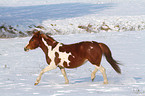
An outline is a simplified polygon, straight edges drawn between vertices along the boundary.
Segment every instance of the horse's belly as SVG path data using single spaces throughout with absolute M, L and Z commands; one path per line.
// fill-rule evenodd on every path
M 87 60 L 87 59 L 78 58 L 74 59 L 76 58 L 68 60 L 70 61 L 69 64 L 65 63 L 63 64 L 65 68 L 76 68 L 84 64 Z

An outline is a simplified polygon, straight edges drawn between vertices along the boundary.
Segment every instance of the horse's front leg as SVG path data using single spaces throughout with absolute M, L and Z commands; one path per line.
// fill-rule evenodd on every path
M 39 75 L 36 80 L 34 85 L 38 85 L 41 79 L 41 76 L 46 72 L 57 68 L 57 66 L 54 66 L 50 64 L 51 65 L 49 65 L 43 69 L 41 71 Z
M 65 79 L 65 84 L 69 84 L 69 80 L 68 79 L 64 68 L 60 68 L 61 71 Z

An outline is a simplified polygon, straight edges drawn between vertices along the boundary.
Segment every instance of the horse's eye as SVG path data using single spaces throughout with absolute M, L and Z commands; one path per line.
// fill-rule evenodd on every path
M 33 39 L 30 41 L 35 41 Z

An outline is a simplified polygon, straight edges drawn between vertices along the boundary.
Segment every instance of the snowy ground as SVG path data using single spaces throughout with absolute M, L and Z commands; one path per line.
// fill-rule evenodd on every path
M 23 47 L 29 42 L 30 37 L 23 38 L 5 39 L 0 39 L 0 75 L 0 94 L 4 96 L 41 96 L 56 96 L 60 95 L 65 96 L 89 96 L 87 95 L 94 96 L 96 95 L 101 96 L 136 96 L 140 95 L 141 96 L 145 95 L 145 66 L 144 62 L 145 52 L 144 47 L 145 49 L 145 34 L 144 30 L 139 32 L 105 32 L 94 34 L 87 34 L 65 35 L 57 35 L 53 36 L 57 41 L 62 42 L 66 44 L 77 42 L 85 40 L 93 40 L 106 43 L 111 49 L 113 54 L 113 57 L 118 60 L 123 64 L 121 67 L 122 71 L 121 75 L 117 74 L 106 61 L 107 60 L 103 59 L 102 64 L 107 70 L 107 76 L 109 81 L 109 85 L 104 85 L 102 76 L 100 72 L 96 73 L 96 78 L 94 82 L 91 82 L 90 76 L 92 71 L 94 70 L 94 66 L 88 62 L 84 65 L 78 68 L 74 69 L 67 69 L 68 77 L 70 81 L 70 84 L 64 84 L 64 79 L 59 69 L 53 70 L 44 74 L 42 80 L 38 86 L 33 85 L 41 69 L 42 69 L 47 65 L 45 61 L 43 52 L 39 49 L 34 50 L 27 53 L 23 51 Z
M 100 28 L 104 21 L 107 24 L 111 30 L 106 30 L 109 31 L 122 31 L 134 31 L 145 30 L 145 0 L 139 0 L 141 1 L 135 0 L 68 0 L 42 0 L 36 0 L 38 1 L 31 0 L 27 1 L 23 0 L 3 0 L 1 1 L 0 2 L 0 25 L 2 24 L 6 24 L 14 26 L 23 31 L 27 31 L 29 29 L 28 26 L 33 25 L 42 25 L 46 27 L 47 27 L 47 31 L 51 32 L 53 34 L 63 34 L 86 33 L 86 31 L 79 28 L 77 27 L 80 26 L 88 26 L 89 24 L 92 26 L 89 31 L 96 33 L 96 32 L 100 32 Z
M 95 40 L 93 41 L 103 42 L 109 46 L 112 51 L 114 59 L 121 61 L 119 62 L 123 64 L 121 67 L 122 71 L 121 75 L 117 74 L 106 61 L 104 58 L 102 61 L 102 65 L 106 68 L 109 85 L 104 85 L 102 76 L 100 72 L 97 73 L 94 82 L 91 82 L 91 73 L 95 68 L 88 62 L 84 65 L 78 68 L 70 70 L 66 70 L 71 84 L 64 84 L 64 79 L 59 69 L 53 70 L 44 74 L 40 83 L 37 87 L 33 85 L 39 73 L 43 68 L 47 66 L 44 56 L 43 52 L 39 49 L 32 51 L 28 52 L 24 52 L 23 48 L 29 41 L 30 37 L 22 38 L 4 39 L 0 39 L 0 95 L 5 96 L 34 96 L 32 95 L 39 96 L 89 96 L 87 95 L 94 96 L 145 96 L 145 66 L 144 62 L 145 52 L 144 48 L 145 48 L 145 29 L 145 0 L 26 0 L 0 0 L 0 25 L 3 24 L 18 26 L 17 27 L 22 30 L 27 30 L 27 27 L 33 24 L 39 24 L 44 26 L 47 28 L 46 32 L 50 32 L 53 34 L 66 34 L 64 35 L 52 35 L 55 39 L 66 44 L 68 44 L 85 40 Z M 103 23 L 104 22 L 103 28 L 107 28 L 109 26 L 110 29 L 105 32 L 100 29 Z M 82 29 L 77 26 L 81 26 L 89 28 L 87 30 L 82 28 Z

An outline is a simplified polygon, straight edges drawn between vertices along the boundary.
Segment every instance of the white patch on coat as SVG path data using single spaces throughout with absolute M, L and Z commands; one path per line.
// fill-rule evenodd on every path
M 55 61 L 55 52 L 57 52 L 59 54 L 60 62 L 61 63 L 57 64 L 63 67 L 64 67 L 63 64 L 65 61 L 67 64 L 67 66 L 71 66 L 69 64 L 70 62 L 68 58 L 71 54 L 71 52 L 68 53 L 64 52 L 60 52 L 59 49 L 62 45 L 61 43 L 58 43 L 55 48 L 54 47 L 52 51 L 52 46 L 49 46 L 46 41 L 42 38 L 43 43 L 44 41 L 45 46 L 47 46 L 48 50 L 48 55 L 51 60 L 50 66 L 51 64 L 55 66 L 56 66 Z
M 91 49 L 94 49 L 92 48 L 94 47 L 90 46 Z
M 74 54 L 72 57 L 75 58 Z

